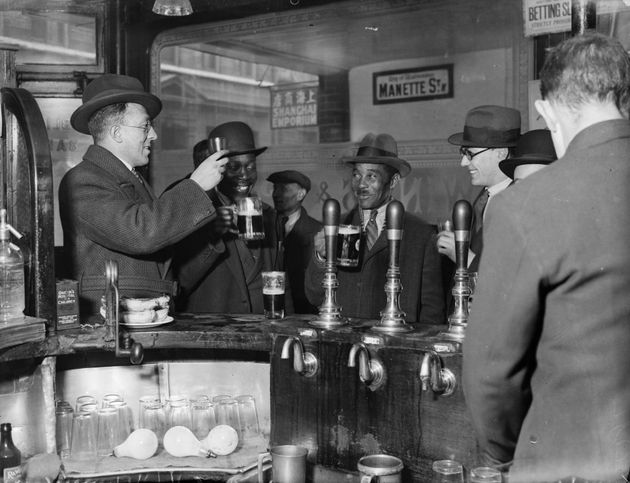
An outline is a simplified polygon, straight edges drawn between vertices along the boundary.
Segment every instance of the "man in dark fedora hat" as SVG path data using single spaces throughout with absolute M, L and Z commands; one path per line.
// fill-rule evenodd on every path
M 509 471 L 509 483 L 568 481 L 627 482 L 630 465 L 630 386 L 627 379 L 630 366 L 630 251 L 627 244 L 630 237 L 630 160 L 630 123 L 626 117 L 630 88 L 630 60 L 626 48 L 616 39 L 596 33 L 570 37 L 548 51 L 540 75 L 541 98 L 534 105 L 547 124 L 559 159 L 500 194 L 487 213 L 486 249 L 492 256 L 482 256 L 478 285 L 463 347 L 463 388 L 480 449 L 481 462 Z
M 501 106 L 485 105 L 473 108 L 467 113 L 463 132 L 453 134 L 448 138 L 448 142 L 460 146 L 461 166 L 469 169 L 472 185 L 483 187 L 473 203 L 473 216 L 470 247 L 468 262 L 470 271 L 477 271 L 479 260 L 483 247 L 482 229 L 486 206 L 491 199 L 506 188 L 512 182 L 499 168 L 499 163 L 509 157 L 520 135 L 521 119 L 519 110 Z M 438 251 L 455 262 L 455 245 L 453 231 L 443 231 L 438 234 L 437 242 Z
M 226 140 L 227 160 L 224 177 L 215 189 L 208 191 L 208 196 L 218 208 L 219 216 L 205 227 L 189 236 L 178 245 L 175 261 L 176 272 L 182 288 L 181 310 L 190 312 L 251 313 L 263 313 L 262 271 L 277 270 L 281 264 L 275 230 L 276 218 L 275 209 L 263 203 L 263 220 L 265 236 L 264 240 L 248 241 L 240 239 L 234 223 L 234 210 L 236 202 L 240 199 L 251 196 L 257 179 L 257 156 L 265 151 L 267 147 L 256 147 L 252 130 L 245 122 L 231 121 L 218 126 L 209 133 L 209 139 L 220 137 Z M 287 313 L 293 312 L 292 300 L 288 296 L 285 301 Z
M 361 249 L 361 263 L 357 269 L 338 268 L 339 287 L 337 293 L 346 316 L 377 319 L 386 305 L 386 296 L 384 288 L 389 261 L 388 243 L 384 229 L 387 206 L 400 179 L 410 173 L 411 167 L 408 162 L 398 157 L 397 143 L 391 135 L 369 133 L 361 141 L 355 156 L 343 159 L 352 167 L 352 190 L 359 206 L 341 218 L 343 224 L 362 225 L 364 233 Z M 432 241 L 433 231 L 429 225 L 410 213 L 405 213 L 403 220 L 403 237 L 400 247 L 400 275 L 403 288 L 400 298 L 400 305 L 409 323 L 445 324 L 444 300 L 439 256 Z M 315 253 L 307 270 L 306 281 L 306 293 L 313 304 L 320 305 L 324 295 L 321 283 L 324 269 L 323 257 L 325 253 L 323 230 L 315 238 Z
M 135 169 L 148 165 L 152 142 L 158 138 L 151 121 L 160 113 L 162 105 L 160 99 L 145 91 L 137 78 L 107 73 L 89 83 L 83 94 L 83 104 L 71 115 L 71 123 L 75 130 L 93 136 L 94 142 L 83 156 L 83 161 L 67 172 L 60 184 L 59 201 L 61 220 L 64 232 L 64 248 L 68 256 L 72 274 L 79 282 L 81 309 L 86 314 L 98 313 L 105 282 L 105 265 L 108 260 L 117 261 L 121 294 L 142 296 L 173 291 L 170 270 L 170 246 L 215 218 L 215 206 L 204 192 L 220 182 L 226 161 L 219 159 L 223 152 L 207 158 L 186 181 L 159 197 L 154 194 L 147 182 Z
M 546 129 L 532 130 L 520 136 L 514 151 L 514 155 L 507 159 L 500 162 L 499 167 L 503 173 L 515 182 L 523 179 L 548 165 L 557 159 L 550 131 Z
M 272 173 L 266 179 L 273 184 L 273 202 L 278 216 L 276 229 L 279 248 L 283 251 L 283 268 L 286 272 L 291 284 L 291 291 L 294 307 L 296 313 L 317 313 L 317 308 L 307 300 L 304 288 L 304 279 L 305 271 L 313 249 L 313 237 L 322 227 L 321 223 L 310 216 L 302 206 L 304 199 L 311 188 L 311 180 L 301 172 L 293 170 L 284 170 Z

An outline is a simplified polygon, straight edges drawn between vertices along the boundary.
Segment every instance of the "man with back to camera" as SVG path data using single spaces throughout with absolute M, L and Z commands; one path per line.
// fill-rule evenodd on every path
M 463 132 L 454 134 L 448 138 L 448 142 L 460 146 L 460 152 L 462 156 L 461 165 L 470 171 L 472 185 L 483 187 L 473 203 L 473 219 L 471 227 L 471 237 L 468 261 L 470 271 L 476 272 L 483 247 L 482 230 L 486 206 L 494 196 L 504 190 L 512 182 L 499 168 L 499 163 L 509 157 L 510 151 L 516 144 L 520 135 L 521 119 L 519 110 L 501 106 L 483 105 L 472 109 L 467 113 Z M 439 252 L 455 262 L 455 250 L 454 233 L 450 231 L 441 231 L 437 238 L 437 247 Z
M 604 35 L 594 34 L 571 37 L 549 51 L 540 75 L 542 100 L 536 100 L 535 107 L 548 125 L 559 160 L 506 190 L 490 208 L 487 216 L 486 249 L 494 255 L 482 258 L 479 282 L 463 348 L 463 386 L 472 421 L 487 463 L 503 468 L 510 467 L 510 483 L 549 481 L 627 481 L 630 459 L 630 386 L 627 381 L 630 364 L 630 258 L 629 241 L 630 171 L 630 122 L 624 117 L 630 96 L 630 58 L 621 44 Z
M 177 275 L 183 292 L 181 310 L 196 313 L 263 313 L 262 280 L 262 271 L 278 269 L 281 262 L 275 233 L 276 211 L 268 205 L 263 205 L 264 240 L 246 241 L 239 239 L 234 222 L 234 206 L 238 200 L 250 196 L 257 179 L 257 156 L 263 153 L 268 147 L 256 147 L 252 130 L 245 122 L 233 121 L 219 125 L 210 132 L 209 138 L 224 137 L 227 143 L 227 162 L 223 179 L 215 189 L 208 191 L 207 195 L 218 209 L 220 215 L 205 227 L 184 240 L 178 245 L 174 262 Z M 293 313 L 291 297 L 285 297 L 285 308 L 287 313 Z
M 295 313 L 317 313 L 317 308 L 308 301 L 304 288 L 304 279 L 305 271 L 313 249 L 313 237 L 322 227 L 321 223 L 310 216 L 302 206 L 303 201 L 311 187 L 311 180 L 305 175 L 293 169 L 275 172 L 268 176 L 267 180 L 273 183 L 273 195 L 274 206 L 278 214 L 276 230 L 279 246 L 283 252 L 283 270 L 287 271 L 287 276 L 290 281 L 291 291 Z
M 83 94 L 83 104 L 71 115 L 71 125 L 79 132 L 92 135 L 94 141 L 85 154 L 82 162 L 67 172 L 60 184 L 59 201 L 65 248 L 69 258 L 72 277 L 79 281 L 81 313 L 97 314 L 105 287 L 105 263 L 109 260 L 117 261 L 121 294 L 145 296 L 149 293 L 173 292 L 172 276 L 169 271 L 171 245 L 206 224 L 215 217 L 215 207 L 204 191 L 211 189 L 220 181 L 226 161 L 219 159 L 223 152 L 209 157 L 178 187 L 157 198 L 136 168 L 148 165 L 151 143 L 158 138 L 151 122 L 160 112 L 162 105 L 160 99 L 145 91 L 137 79 L 125 75 L 105 74 L 89 83 Z
M 411 171 L 410 164 L 398 157 L 396 140 L 390 135 L 368 133 L 360 143 L 356 156 L 344 160 L 352 166 L 352 190 L 359 205 L 342 218 L 342 224 L 361 225 L 366 233 L 361 248 L 362 263 L 358 269 L 338 268 L 337 278 L 339 282 L 337 297 L 343 309 L 343 314 L 353 317 L 379 319 L 381 310 L 386 306 L 385 282 L 389 259 L 388 241 L 385 230 L 386 208 L 399 181 Z M 400 277 L 403 289 L 400 295 L 400 307 L 406 314 L 406 320 L 411 323 L 422 323 L 445 324 L 445 314 L 440 259 L 432 240 L 434 232 L 430 226 L 412 214 L 406 212 L 403 219 L 403 237 L 400 247 Z M 324 234 L 321 230 L 315 237 L 315 251 L 307 270 L 305 284 L 307 297 L 317 307 L 323 302 L 324 290 L 321 284 L 324 272 Z

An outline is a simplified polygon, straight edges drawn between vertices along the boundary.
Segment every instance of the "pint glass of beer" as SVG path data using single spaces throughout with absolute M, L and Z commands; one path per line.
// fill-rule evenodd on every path
M 263 220 L 263 213 L 262 202 L 259 198 L 253 197 L 239 199 L 236 204 L 237 226 L 240 238 L 247 241 L 265 239 Z
M 264 314 L 267 319 L 281 319 L 284 317 L 285 307 L 285 272 L 281 271 L 266 271 L 262 272 Z
M 339 227 L 337 241 L 337 265 L 347 267 L 357 267 L 359 262 L 360 247 L 361 239 L 361 227 L 357 225 L 340 225 Z

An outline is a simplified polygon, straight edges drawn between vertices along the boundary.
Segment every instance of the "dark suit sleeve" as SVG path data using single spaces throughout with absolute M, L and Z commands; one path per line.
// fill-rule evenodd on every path
M 486 462 L 506 463 L 512 460 L 520 429 L 531 400 L 528 379 L 535 359 L 531 353 L 538 335 L 542 291 L 539 267 L 528 246 L 521 224 L 515 216 L 499 202 L 489 206 L 484 228 L 486 232 L 484 255 L 481 262 L 475 296 L 463 346 L 463 387 L 474 425 Z
M 424 242 L 424 253 L 422 271 L 422 285 L 420 297 L 420 313 L 418 319 L 420 323 L 443 324 L 446 322 L 445 311 L 445 300 L 442 279 L 441 259 L 434 242 L 432 230 L 428 229 Z

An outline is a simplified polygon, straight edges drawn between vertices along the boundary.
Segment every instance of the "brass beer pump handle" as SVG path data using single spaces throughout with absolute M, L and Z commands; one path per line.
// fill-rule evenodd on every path
M 323 328 L 331 328 L 347 324 L 347 320 L 341 316 L 341 308 L 336 301 L 336 290 L 339 284 L 336 275 L 337 271 L 336 264 L 336 249 L 340 215 L 340 206 L 337 200 L 330 198 L 323 203 L 323 216 L 326 256 L 325 271 L 322 286 L 324 289 L 324 300 L 319 308 L 319 314 L 315 319 L 310 322 L 310 325 Z
M 413 330 L 405 321 L 406 314 L 401 310 L 399 300 L 401 292 L 403 288 L 400 279 L 400 268 L 399 264 L 400 246 L 403 234 L 403 224 L 404 208 L 401 202 L 394 200 L 388 204 L 386 211 L 386 232 L 388 241 L 389 253 L 389 262 L 386 277 L 385 289 L 386 297 L 386 306 L 380 313 L 382 319 L 371 329 L 381 332 L 388 332 L 392 333 L 405 332 Z

